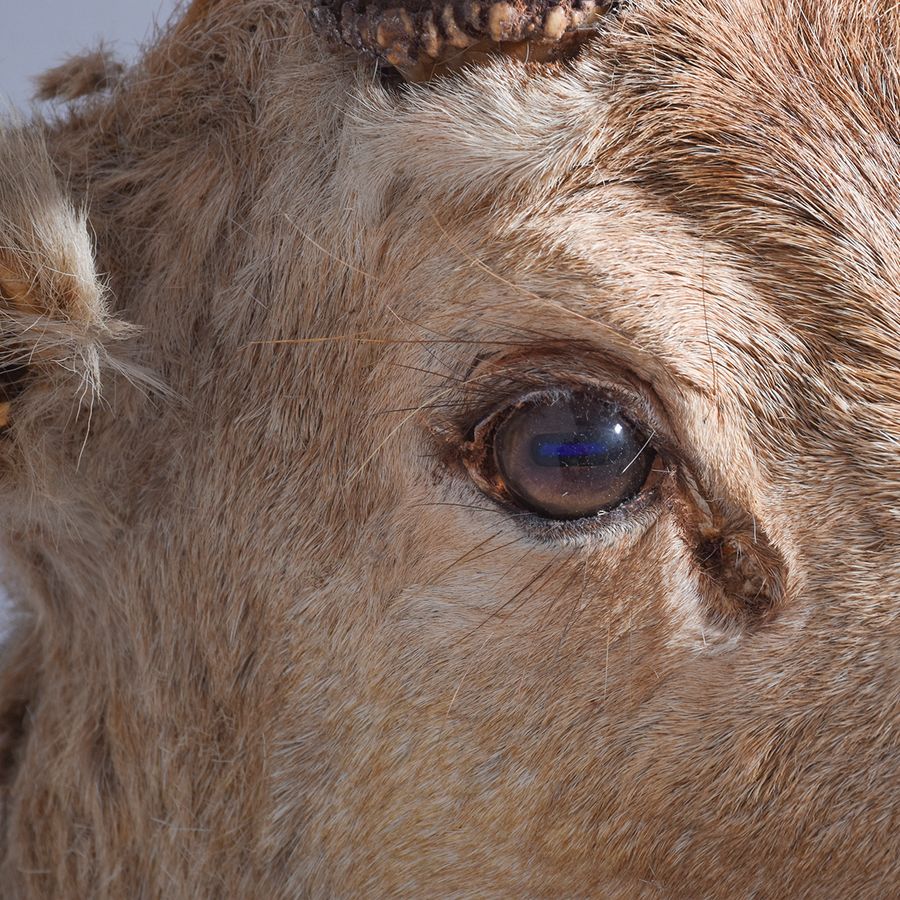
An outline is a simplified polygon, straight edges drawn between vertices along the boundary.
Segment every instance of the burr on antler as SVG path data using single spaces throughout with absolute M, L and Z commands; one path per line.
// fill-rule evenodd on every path
M 536 61 L 549 61 L 570 56 L 591 32 L 596 22 L 612 8 L 614 0 L 459 0 L 450 3 L 443 0 L 377 0 L 368 3 L 363 0 L 314 0 L 309 14 L 313 28 L 333 46 L 345 46 L 398 71 L 407 80 L 420 81 L 487 56 L 503 54 Z

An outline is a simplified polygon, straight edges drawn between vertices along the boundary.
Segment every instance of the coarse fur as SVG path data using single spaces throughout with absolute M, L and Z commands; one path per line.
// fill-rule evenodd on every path
M 295 0 L 222 0 L 196 5 L 120 77 L 43 121 L 9 127 L 0 138 L 0 277 L 6 428 L 0 440 L 0 499 L 17 580 L 20 625 L 5 651 L 0 694 L 0 884 L 4 898 L 422 897 L 881 898 L 900 894 L 900 216 L 900 9 L 882 0 L 635 0 L 621 5 L 574 61 L 539 65 L 499 59 L 420 86 L 386 83 L 350 54 L 332 56 L 313 39 Z M 658 483 L 648 500 L 587 525 L 540 522 L 482 494 L 462 450 L 478 420 L 528 389 L 592 382 L 627 398 L 659 447 Z M 61 73 L 52 92 L 72 96 Z

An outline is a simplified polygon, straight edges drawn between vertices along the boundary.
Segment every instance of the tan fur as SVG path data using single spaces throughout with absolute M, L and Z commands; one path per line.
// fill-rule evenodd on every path
M 42 74 L 36 79 L 37 95 L 41 100 L 61 99 L 70 101 L 112 87 L 124 70 L 123 65 L 113 57 L 111 53 L 101 46 L 95 51 L 70 57 L 60 65 Z
M 900 564 L 900 380 L 899 13 L 893 4 L 685 0 L 626 4 L 574 63 L 548 67 L 501 60 L 425 85 L 392 89 L 350 56 L 331 57 L 316 44 L 294 0 L 235 0 L 171 30 L 107 95 L 83 101 L 65 119 L 7 131 L 0 140 L 3 354 L 23 364 L 0 449 L 3 515 L 20 579 L 23 625 L 10 648 L 2 690 L 3 897 L 544 897 L 879 898 L 900 894 Z M 587 536 L 525 527 L 475 488 L 459 453 L 468 427 L 522 386 L 589 381 L 617 384 L 652 418 L 665 469 L 658 503 Z

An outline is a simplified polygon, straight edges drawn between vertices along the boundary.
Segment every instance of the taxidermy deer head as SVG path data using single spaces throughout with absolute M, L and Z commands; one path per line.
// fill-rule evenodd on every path
M 900 195 L 900 12 L 894 3 L 735 0 L 359 3 L 223 0 L 196 3 L 124 71 L 97 55 L 73 59 L 41 80 L 43 95 L 69 98 L 52 114 L 0 135 L 0 501 L 18 612 L 0 680 L 0 881 L 4 898 L 321 897 L 878 898 L 900 895 Z

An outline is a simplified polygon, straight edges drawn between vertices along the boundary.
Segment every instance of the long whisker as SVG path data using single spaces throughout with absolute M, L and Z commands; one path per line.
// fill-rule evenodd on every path
M 456 409 L 465 408 L 469 405 L 462 401 L 452 401 L 454 402 L 438 403 L 423 406 L 396 408 L 380 410 L 371 413 L 373 417 L 406 412 L 413 410 L 418 411 L 442 409 Z
M 466 259 L 490 277 L 519 294 L 539 303 L 543 307 L 549 306 L 588 324 L 597 329 L 610 331 L 631 344 L 635 344 L 634 337 L 621 329 L 610 324 L 585 315 L 567 307 L 559 301 L 552 298 L 540 295 L 526 288 L 507 279 L 492 269 L 482 260 L 470 253 L 456 241 L 438 219 L 433 210 L 429 210 L 429 214 L 437 227 L 450 244 Z
M 582 571 L 583 582 L 582 592 L 579 596 L 573 603 L 571 611 L 562 631 L 556 650 L 556 659 L 559 659 L 564 641 L 583 610 L 585 605 L 582 605 L 584 585 L 584 580 L 586 572 L 586 567 Z
M 526 517 L 534 514 L 526 512 L 518 513 L 512 513 L 499 508 L 478 506 L 472 504 L 468 504 L 451 502 L 440 502 L 435 501 L 412 504 L 410 508 L 416 508 L 434 506 L 453 507 L 467 509 L 475 511 L 488 512 L 510 518 Z
M 470 555 L 478 550 L 500 535 L 503 531 L 497 531 L 480 542 L 437 573 L 430 583 L 432 585 L 438 582 L 441 577 L 466 560 Z
M 700 292 L 706 338 L 710 358 L 712 378 L 712 386 L 714 402 L 718 407 L 718 383 L 716 363 L 708 315 L 706 296 L 707 292 L 706 287 L 706 255 L 704 251 L 701 257 L 700 276 L 701 284 L 701 288 Z
M 656 432 L 654 429 L 642 447 L 637 452 L 630 462 L 626 465 L 622 471 L 622 475 L 633 465 L 650 444 L 655 436 Z
M 521 538 L 517 538 L 506 543 L 492 548 L 474 556 L 468 556 L 480 547 L 484 545 L 484 541 L 470 551 L 454 563 L 447 567 L 438 574 L 432 584 L 449 571 L 456 565 L 461 564 L 464 560 L 468 563 L 472 563 L 498 552 L 520 542 Z M 498 536 L 500 532 L 494 535 L 494 537 Z
M 486 339 L 481 340 L 469 339 L 450 339 L 444 340 L 420 339 L 376 338 L 350 334 L 305 338 L 292 338 L 261 340 L 254 340 L 242 345 L 240 349 L 245 349 L 252 346 L 275 345 L 298 345 L 345 341 L 354 341 L 360 343 L 366 343 L 392 345 L 418 345 L 427 346 L 431 344 L 437 344 L 487 346 L 503 346 L 524 347 L 529 345 L 521 342 Z
M 454 375 L 437 372 L 433 370 L 402 363 L 391 363 L 394 367 L 432 376 L 439 379 L 455 382 L 465 388 L 466 392 L 471 394 L 489 396 L 494 396 L 495 392 L 476 384 L 477 379 L 473 378 L 461 378 Z
M 360 465 L 348 478 L 346 485 L 348 486 L 353 483 L 379 453 L 402 428 L 430 403 L 450 393 L 450 389 L 446 389 L 433 397 L 420 407 L 416 408 L 401 420 L 376 446 L 363 461 Z
M 438 357 L 436 353 L 427 344 L 424 345 L 425 351 L 435 362 L 440 367 L 450 370 L 446 363 Z M 386 305 L 388 310 L 408 331 L 411 331 L 412 324 L 399 315 L 390 305 Z M 416 323 L 416 327 L 423 331 L 429 332 L 433 335 L 434 333 L 421 324 Z
M 523 588 L 518 591 L 492 611 L 481 623 L 464 636 L 463 640 L 467 640 L 479 630 L 498 616 L 515 601 L 524 595 L 524 599 L 512 609 L 512 614 L 516 613 L 531 597 L 541 586 L 557 560 L 560 554 L 558 553 L 536 573 Z
M 568 589 L 576 579 L 581 570 L 577 567 L 574 567 L 573 571 L 562 585 L 554 598 L 548 605 L 546 610 L 539 623 L 539 627 L 548 621 L 556 608 L 558 601 L 562 599 Z M 566 563 L 572 559 L 576 559 L 580 554 L 577 550 Z
M 346 267 L 350 271 L 377 282 L 382 282 L 382 279 L 355 266 L 351 263 L 337 256 L 322 245 L 306 232 L 296 223 L 291 218 L 286 212 L 282 214 L 288 223 L 307 241 L 331 259 Z
M 475 653 L 471 654 L 469 659 L 453 694 L 445 714 L 440 734 L 443 735 L 450 714 L 465 680 L 472 666 L 476 661 L 480 653 L 484 648 L 490 639 L 491 635 L 489 633 L 485 638 L 481 645 Z

